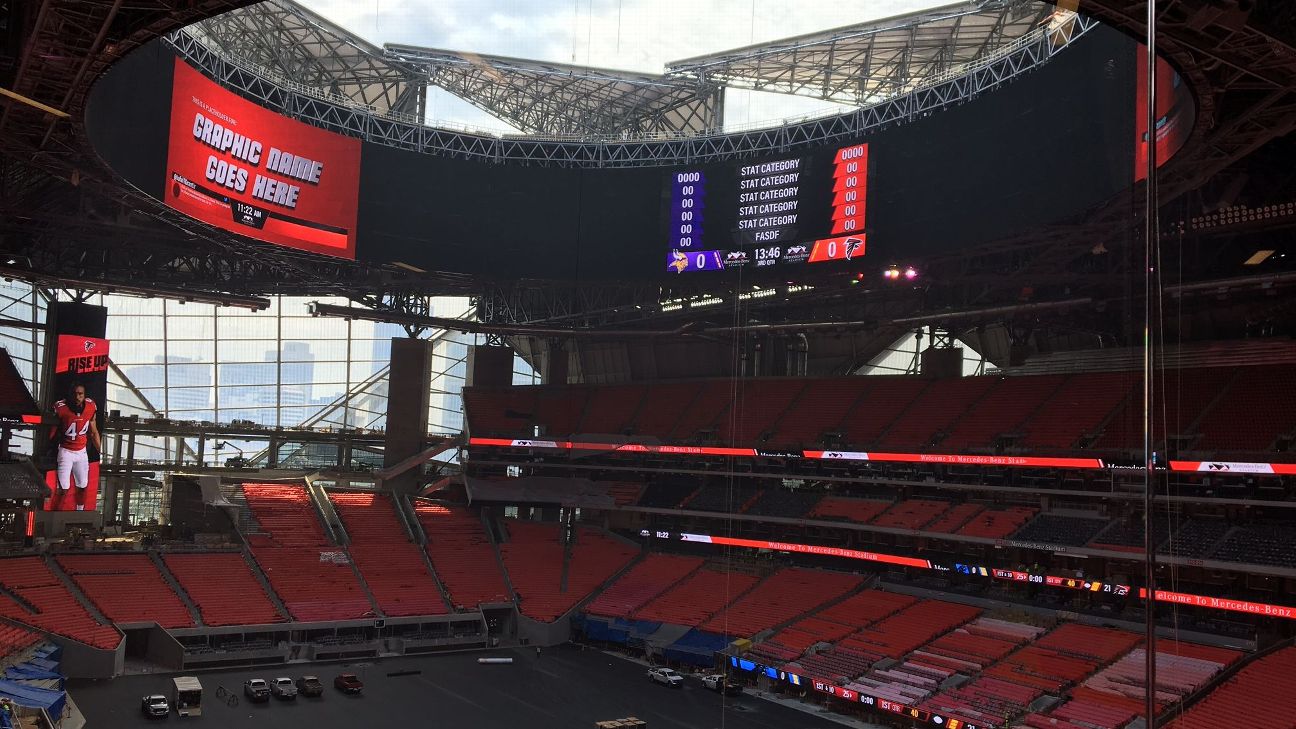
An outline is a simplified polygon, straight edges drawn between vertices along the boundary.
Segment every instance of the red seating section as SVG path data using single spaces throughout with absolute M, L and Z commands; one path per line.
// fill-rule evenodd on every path
M 9 658 L 18 652 L 28 648 L 42 640 L 41 634 L 15 626 L 0 623 L 0 660 Z
M 552 622 L 563 615 L 629 563 L 638 553 L 637 549 L 592 529 L 580 528 L 567 570 L 566 589 L 562 589 L 564 548 L 560 541 L 559 524 L 510 520 L 506 523 L 510 540 L 499 547 L 501 556 L 518 600 L 518 608 L 524 615 L 543 622 Z
M 906 595 L 875 590 L 866 590 L 828 607 L 816 613 L 817 618 L 850 626 L 859 629 L 883 619 L 918 602 L 917 598 Z
M 163 558 L 166 565 L 198 608 L 204 623 L 209 626 L 254 625 L 275 623 L 284 621 L 241 554 L 231 553 L 211 553 L 207 554 L 164 554 Z
M 722 443 L 737 445 L 748 445 L 761 442 L 760 436 L 773 429 L 789 406 L 801 395 L 805 386 L 803 381 L 771 380 L 754 379 L 739 381 L 737 396 L 731 409 L 720 421 L 719 434 Z
M 604 385 L 592 393 L 583 417 L 577 428 L 577 433 L 608 434 L 620 435 L 628 428 L 648 389 L 646 385 Z M 555 430 L 551 435 L 559 435 Z
M 669 435 L 669 440 L 676 442 L 693 440 L 700 430 L 718 426 L 722 419 L 728 416 L 733 394 L 730 387 L 713 383 L 705 384 L 693 401 L 685 407 Z
M 984 395 L 978 407 L 969 408 L 951 428 L 948 435 L 940 441 L 940 449 L 947 452 L 961 452 L 970 447 L 984 446 L 993 443 L 997 436 L 1017 431 L 1026 418 L 1054 393 L 1066 378 L 1060 374 L 1043 376 L 999 378 Z
M 833 600 L 858 588 L 863 578 L 845 573 L 795 568 L 785 568 L 776 572 L 699 627 L 705 630 L 726 635 L 749 637 L 811 611 L 817 606 Z
M 875 443 L 887 428 L 933 381 L 925 378 L 889 376 L 884 378 L 880 376 L 877 383 L 870 382 L 869 390 L 839 426 L 846 443 L 861 446 Z
M 840 642 L 839 646 L 878 656 L 898 659 L 939 635 L 975 618 L 981 613 L 980 609 L 959 604 L 930 600 L 925 600 L 912 605 L 881 621 L 865 628 Z
M 657 554 L 647 554 L 643 560 L 628 571 L 584 608 L 588 614 L 614 617 L 626 617 L 701 567 L 703 560 L 698 557 Z
M 427 539 L 426 550 L 436 572 L 458 610 L 476 609 L 481 603 L 507 603 L 512 601 L 493 547 L 479 516 L 466 508 L 446 506 L 423 500 L 415 500 L 414 509 Z
M 750 589 L 759 581 L 756 576 L 744 572 L 722 571 L 705 566 L 646 604 L 632 615 L 634 619 L 697 627 L 738 597 Z
M 819 442 L 822 434 L 837 427 L 845 418 L 852 406 L 867 389 L 872 380 L 886 378 L 862 377 L 828 378 L 808 380 L 795 406 L 786 412 L 769 442 L 772 447 L 785 448 L 808 448 Z
M 117 623 L 155 622 L 163 628 L 193 627 L 194 623 L 187 607 L 166 581 L 156 565 L 144 554 L 62 555 L 57 558 L 59 565 L 74 581 L 85 596 L 109 619 Z
M 508 436 L 533 436 L 532 424 L 534 420 L 536 387 L 507 387 L 503 388 L 464 388 L 463 395 L 466 425 L 470 434 L 475 437 Z
M 1058 694 L 1079 682 L 1099 667 L 1128 652 L 1140 640 L 1136 634 L 1076 624 L 1064 624 L 1026 647 L 1009 654 L 985 670 L 972 682 L 930 698 L 920 707 L 980 725 L 1001 726 L 1025 713 L 1032 702 L 1045 693 Z
M 874 519 L 872 523 L 876 526 L 915 530 L 920 529 L 933 521 L 951 507 L 951 503 L 947 501 L 912 499 L 898 502 L 886 511 Z
M 996 539 L 1006 538 L 1035 516 L 1039 509 L 1031 507 L 1012 507 L 1005 509 L 988 509 L 978 513 L 955 532 L 960 535 Z
M 975 403 L 998 381 L 990 376 L 936 380 L 905 410 L 903 417 L 894 422 L 880 440 L 878 449 L 908 451 L 923 449 L 934 440 L 938 433 L 945 430 L 970 407 Z
M 1166 391 L 1163 397 L 1164 415 L 1160 410 L 1156 414 L 1155 433 L 1186 434 L 1192 425 L 1236 373 L 1235 368 L 1224 369 L 1193 369 L 1171 370 L 1162 375 Z M 1103 436 L 1096 443 L 1097 448 L 1132 448 L 1141 443 L 1143 419 L 1141 399 L 1131 398 L 1126 401 L 1125 407 L 1116 412 L 1105 428 Z M 1256 449 L 1269 447 L 1267 443 Z
M 1192 446 L 1198 450 L 1230 452 L 1268 450 L 1279 435 L 1289 433 L 1296 429 L 1296 383 L 1291 366 L 1261 366 L 1246 369 L 1239 374 L 1219 400 L 1200 421 L 1197 429 L 1203 436 Z
M 814 508 L 807 514 L 808 518 L 834 519 L 842 519 L 859 523 L 868 523 L 891 506 L 893 502 L 877 501 L 831 496 L 826 496 L 816 504 Z
M 772 644 L 788 650 L 781 658 L 788 661 L 816 643 L 835 643 L 860 629 L 916 602 L 915 598 L 898 594 L 872 590 L 858 593 L 798 621 L 777 632 L 758 647 L 767 648 Z
M 549 436 L 562 437 L 578 432 L 603 433 L 669 442 L 690 442 L 701 429 L 717 429 L 717 439 L 738 446 L 759 446 L 762 441 L 777 448 L 813 448 L 825 432 L 839 432 L 846 447 L 884 451 L 932 450 L 945 453 L 978 452 L 994 446 L 998 436 L 1016 436 L 1015 445 L 1048 455 L 1078 449 L 1082 438 L 1097 436 L 1096 448 L 1123 449 L 1135 444 L 1139 421 L 1137 376 L 1131 372 L 1099 372 L 1068 375 L 987 376 L 940 379 L 910 376 L 733 379 L 608 386 L 529 386 L 502 388 L 466 388 L 464 397 L 470 433 L 477 436 L 532 436 L 538 423 Z M 1166 372 L 1166 413 L 1156 431 L 1188 436 L 1203 433 L 1194 449 L 1206 451 L 1251 452 L 1268 450 L 1275 438 L 1296 428 L 1295 374 L 1290 364 L 1237 368 L 1191 368 Z
M 0 561 L 0 584 L 33 607 L 37 612 L 28 611 L 27 607 L 6 596 L 0 595 L 0 616 L 79 641 L 95 647 L 112 650 L 120 644 L 123 635 L 113 627 L 99 624 L 41 559 L 36 557 L 16 557 Z
M 267 536 L 249 536 L 252 553 L 293 618 L 300 621 L 319 621 L 352 619 L 373 616 L 373 608 L 358 582 L 349 564 L 339 563 L 335 555 L 346 555 L 342 548 L 330 545 L 325 536 L 303 485 L 259 484 L 245 483 L 243 489 L 249 508 Z
M 424 561 L 420 547 L 409 540 L 399 519 L 389 494 L 332 492 L 329 496 L 351 540 L 349 551 L 380 609 L 387 616 L 435 615 L 449 612 L 438 588 Z
M 1295 723 L 1292 717 L 1296 714 L 1296 647 L 1287 647 L 1259 659 L 1245 667 L 1168 725 L 1168 729 L 1215 729 L 1244 726 L 1248 729 L 1291 729 Z
M 984 509 L 984 505 L 971 503 L 963 503 L 952 507 L 946 511 L 938 518 L 925 527 L 926 531 L 942 533 L 952 533 L 965 524 Z
M 558 387 L 541 389 L 537 395 L 533 422 L 544 425 L 546 435 L 555 436 L 565 436 L 576 433 L 591 394 L 590 390 L 583 388 Z
M 1081 437 L 1095 432 L 1111 412 L 1129 395 L 1135 375 L 1131 373 L 1113 372 L 1076 375 L 1067 380 L 1020 428 L 1025 432 L 1019 444 L 1042 450 L 1068 450 L 1074 448 Z
M 642 401 L 639 412 L 635 414 L 632 426 L 634 432 L 639 435 L 657 438 L 664 441 L 669 440 L 671 433 L 685 411 L 699 395 L 703 387 L 720 388 L 728 391 L 721 382 L 705 383 L 695 382 L 667 383 L 652 386 Z

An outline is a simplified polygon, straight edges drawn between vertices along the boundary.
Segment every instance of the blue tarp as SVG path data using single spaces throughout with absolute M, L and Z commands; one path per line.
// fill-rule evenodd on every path
M 627 642 L 628 632 L 624 629 L 619 629 L 604 619 L 592 617 L 588 617 L 585 621 L 584 626 L 585 635 L 592 640 L 616 643 L 623 643 Z
M 56 670 L 50 670 L 45 667 L 36 665 L 30 661 L 5 668 L 4 678 L 17 679 L 61 679 L 64 677 Z
M 52 672 L 60 672 L 60 660 L 54 659 L 34 657 L 25 662 L 36 668 L 46 670 Z
M 33 708 L 43 708 L 53 717 L 61 717 L 66 699 L 65 691 L 55 691 L 32 687 L 16 681 L 8 680 L 0 680 L 0 696 L 9 698 L 18 705 Z
M 700 666 L 708 667 L 714 665 L 714 654 L 728 645 L 728 640 L 723 636 L 694 629 L 669 646 L 664 651 L 664 656 L 669 660 Z
M 614 628 L 624 630 L 633 636 L 641 638 L 649 636 L 656 632 L 661 626 L 661 622 L 632 620 L 617 618 L 613 623 Z
M 695 652 L 703 652 L 710 654 L 723 649 L 729 642 L 723 635 L 715 634 L 695 629 L 691 630 L 669 647 L 673 649 L 684 650 L 691 650 Z

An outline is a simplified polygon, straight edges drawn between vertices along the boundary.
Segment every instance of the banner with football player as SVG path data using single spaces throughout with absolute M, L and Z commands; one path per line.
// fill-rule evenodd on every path
M 44 508 L 48 511 L 94 511 L 98 502 L 99 462 L 102 444 L 99 427 L 103 419 L 102 404 L 106 402 L 106 388 L 109 365 L 109 341 L 105 338 L 107 310 L 102 307 L 70 302 L 54 302 L 49 309 L 46 334 L 47 360 L 42 398 L 47 421 L 52 423 L 48 431 L 46 482 L 51 491 Z

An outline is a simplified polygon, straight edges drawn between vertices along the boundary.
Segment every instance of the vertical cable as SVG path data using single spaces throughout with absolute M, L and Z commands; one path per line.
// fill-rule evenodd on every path
M 1156 589 L 1155 574 L 1156 562 L 1153 525 L 1154 490 L 1157 476 L 1154 458 L 1154 335 L 1153 299 L 1156 275 L 1155 264 L 1157 257 L 1156 112 L 1156 0 L 1147 0 L 1146 60 L 1146 148 L 1144 283 L 1143 441 L 1144 469 L 1144 527 L 1145 569 L 1144 582 L 1146 591 L 1145 614 L 1145 720 L 1147 729 L 1156 729 Z

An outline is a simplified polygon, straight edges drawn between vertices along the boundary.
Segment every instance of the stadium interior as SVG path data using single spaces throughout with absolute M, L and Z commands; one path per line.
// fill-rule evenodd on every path
M 434 709 L 448 726 L 856 727 L 862 729 L 1293 729 L 1296 725 L 1296 387 L 1296 8 L 1278 0 L 964 0 L 672 60 L 654 72 L 481 52 L 388 42 L 330 19 L 310 0 L 0 0 L 0 729 L 129 727 L 173 713 L 220 726 L 425 724 Z M 752 122 L 733 111 L 748 93 L 816 101 L 818 111 Z M 435 120 L 434 95 L 451 94 L 508 131 Z M 263 706 L 249 680 L 276 676 Z

